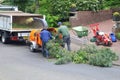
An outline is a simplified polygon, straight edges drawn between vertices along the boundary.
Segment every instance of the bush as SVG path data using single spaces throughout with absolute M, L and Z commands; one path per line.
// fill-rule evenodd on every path
M 118 56 L 108 48 L 103 48 L 101 49 L 100 49 L 98 53 L 90 55 L 89 58 L 89 64 L 97 66 L 106 67 L 111 67 L 112 65 L 112 61 L 114 61 L 118 60 Z
M 71 5 L 72 8 L 76 7 L 76 5 L 77 4 L 73 3 Z
M 72 56 L 71 52 L 70 52 L 62 47 L 61 46 L 61 45 L 54 40 L 52 40 L 47 43 L 47 48 L 49 52 L 51 58 L 53 58 L 57 59 L 55 63 L 55 64 L 59 65 L 57 64 L 65 64 L 72 61 L 72 59 L 71 54 Z
M 115 12 L 114 11 L 113 16 L 120 16 L 120 13 L 119 12 Z
M 47 16 L 46 14 L 46 19 L 48 23 L 49 26 L 52 27 L 57 27 L 57 23 L 59 18 L 59 16 L 55 15 L 57 16 L 55 16 L 48 14 Z
M 84 51 L 87 53 L 92 54 L 93 54 L 97 53 L 99 49 L 94 45 L 90 44 L 92 45 L 86 45 L 80 49 Z
M 62 57 L 63 49 L 57 42 L 56 44 L 54 40 L 50 40 L 47 44 L 47 48 L 49 52 L 50 56 L 50 57 L 54 58 L 58 58 Z
M 73 55 L 73 62 L 76 63 L 87 63 L 88 59 L 88 55 L 85 51 L 79 50 Z
M 94 45 L 87 45 L 82 47 L 78 50 L 74 52 L 71 51 L 71 52 L 61 47 L 59 43 L 55 43 L 54 39 L 53 41 L 52 39 L 51 41 L 47 43 L 47 47 L 51 57 L 57 59 L 55 63 L 56 65 L 65 64 L 71 62 L 78 63 L 76 64 L 81 63 L 89 63 L 91 65 L 105 67 L 111 67 L 112 65 L 112 61 L 114 61 L 118 60 L 118 57 L 115 52 L 114 52 L 108 48 L 98 48 Z
M 68 63 L 72 61 L 72 59 L 70 55 L 64 55 L 64 56 L 58 59 L 55 63 L 57 65 L 64 64 Z
M 94 45 L 87 45 L 83 47 L 74 54 L 72 60 L 73 58 L 73 62 L 78 63 L 89 63 L 91 65 L 105 67 L 111 67 L 112 66 L 112 62 L 118 60 L 118 57 L 115 52 L 114 52 L 108 48 L 98 48 Z
M 116 33 L 116 38 L 120 40 L 120 33 Z
M 71 27 L 70 22 L 63 22 L 63 24 L 70 28 Z

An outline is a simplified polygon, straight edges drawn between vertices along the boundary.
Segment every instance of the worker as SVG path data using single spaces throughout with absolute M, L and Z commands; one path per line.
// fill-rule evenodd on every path
M 48 30 L 44 28 L 40 33 L 40 37 L 42 41 L 42 50 L 43 56 L 47 57 L 48 58 L 49 57 L 49 53 L 46 47 L 46 43 L 51 39 L 52 39 L 52 35 L 51 34 Z
M 65 47 L 65 42 L 67 44 L 67 48 L 70 52 L 71 51 L 70 44 L 71 43 L 69 30 L 68 29 L 66 25 L 62 25 L 62 22 L 58 22 L 58 27 L 59 25 L 58 31 L 58 35 L 61 34 L 62 34 L 63 44 L 64 42 L 63 47 Z

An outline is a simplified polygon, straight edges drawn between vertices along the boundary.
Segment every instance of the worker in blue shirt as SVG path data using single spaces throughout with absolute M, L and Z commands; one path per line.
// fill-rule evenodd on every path
M 49 53 L 47 49 L 46 48 L 46 44 L 51 38 L 52 40 L 52 35 L 51 34 L 47 29 L 43 29 L 40 33 L 40 37 L 42 41 L 42 50 L 43 56 L 47 57 L 48 58 L 49 57 Z

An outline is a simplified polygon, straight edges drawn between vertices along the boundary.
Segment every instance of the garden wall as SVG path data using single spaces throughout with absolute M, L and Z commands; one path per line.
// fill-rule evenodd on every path
M 73 28 L 75 26 L 86 25 L 99 22 L 107 20 L 112 18 L 112 11 L 110 10 L 104 10 L 102 11 L 97 12 L 89 11 L 79 11 L 75 12 L 75 15 L 69 18 L 70 23 Z

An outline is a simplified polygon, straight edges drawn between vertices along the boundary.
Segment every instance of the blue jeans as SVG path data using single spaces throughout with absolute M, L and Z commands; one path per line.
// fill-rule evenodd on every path
M 65 42 L 67 44 L 67 48 L 70 52 L 71 50 L 70 46 L 71 40 L 70 39 L 70 35 L 66 36 L 63 36 L 63 40 L 64 44 L 63 47 L 65 47 Z
M 48 57 L 49 55 L 49 53 L 46 47 L 46 42 L 42 42 L 42 52 L 43 56 Z

